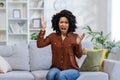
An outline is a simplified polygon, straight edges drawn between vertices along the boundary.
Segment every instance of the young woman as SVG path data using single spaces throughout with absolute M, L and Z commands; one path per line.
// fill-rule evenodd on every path
M 76 80 L 80 75 L 79 69 L 80 70 L 79 66 L 78 66 L 76 61 L 75 56 L 79 58 L 82 56 L 82 51 L 81 40 L 84 38 L 85 34 L 80 35 L 73 33 L 77 27 L 76 26 L 76 17 L 70 11 L 66 10 L 62 10 L 62 11 L 53 15 L 51 22 L 52 22 L 52 28 L 57 32 L 52 33 L 45 38 L 44 39 L 46 24 L 42 18 L 42 27 L 38 36 L 37 41 L 37 47 L 39 48 L 44 47 L 51 44 L 52 52 L 52 64 L 50 69 L 48 73 L 47 74 L 46 79 L 49 80 Z

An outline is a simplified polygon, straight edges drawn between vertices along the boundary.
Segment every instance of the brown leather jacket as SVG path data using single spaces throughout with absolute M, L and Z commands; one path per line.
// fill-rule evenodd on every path
M 52 33 L 48 36 L 45 38 L 44 37 L 45 33 L 46 32 L 41 30 L 38 36 L 37 41 L 37 47 L 41 48 L 46 46 L 50 44 L 51 44 L 52 50 L 52 63 L 51 67 L 56 67 L 62 70 L 68 69 L 72 69 L 73 68 L 78 70 L 80 69 L 76 61 L 75 56 L 79 58 L 82 56 L 82 47 L 80 42 L 79 46 L 77 43 L 76 45 L 76 39 L 78 35 L 73 33 L 68 33 L 66 38 L 65 38 L 63 42 L 62 39 L 60 35 L 56 33 Z

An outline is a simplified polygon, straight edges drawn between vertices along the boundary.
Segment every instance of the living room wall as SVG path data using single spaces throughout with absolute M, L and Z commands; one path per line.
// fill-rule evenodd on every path
M 51 19 L 53 15 L 54 14 L 62 10 L 63 9 L 67 9 L 73 12 L 74 15 L 76 16 L 78 29 L 77 30 L 76 32 L 80 34 L 84 32 L 86 31 L 82 30 L 83 27 L 87 25 L 88 25 L 95 29 L 96 30 L 103 30 L 105 34 L 106 33 L 109 32 L 109 22 L 108 18 L 109 18 L 108 12 L 109 14 L 108 9 L 109 6 L 108 1 L 111 1 L 109 0 L 73 0 L 75 1 L 71 0 L 45 0 L 44 8 L 45 20 L 47 23 L 47 34 L 46 34 L 47 36 L 50 32 L 51 34 L 52 29 L 51 28 Z

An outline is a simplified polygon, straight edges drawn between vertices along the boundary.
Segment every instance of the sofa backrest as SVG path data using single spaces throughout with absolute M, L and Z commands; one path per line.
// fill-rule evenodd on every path
M 120 61 L 120 42 L 119 40 L 116 44 L 116 47 L 112 48 L 110 54 L 109 52 L 108 59 L 110 59 Z
M 52 54 L 51 53 L 51 46 L 50 45 L 46 47 L 42 48 L 37 48 L 36 43 L 37 42 L 31 42 L 29 45 L 30 60 L 30 67 L 32 71 L 34 70 L 38 70 L 49 69 L 51 65 Z M 82 47 L 85 48 L 91 48 L 92 50 L 93 46 L 93 43 L 91 42 L 82 42 Z
M 22 44 L 10 46 L 0 46 L 0 56 L 3 56 L 8 62 L 11 66 L 13 70 L 32 70 L 30 71 L 38 70 L 42 70 L 46 69 L 45 70 L 50 68 L 52 60 L 51 47 L 50 45 L 46 47 L 42 48 L 37 48 L 36 43 L 37 42 L 32 42 L 30 43 L 28 44 L 30 45 L 26 44 Z M 82 47 L 85 48 L 93 48 L 93 46 L 92 42 L 82 42 Z
M 94 47 L 93 46 L 93 42 L 87 41 L 83 41 L 82 44 L 82 48 L 86 48 L 93 49 Z
M 46 47 L 42 48 L 37 48 L 36 43 L 37 42 L 31 42 L 29 45 L 30 61 L 30 67 L 32 71 L 35 70 L 40 70 L 49 69 L 51 64 L 51 50 L 50 45 Z
M 26 44 L 21 44 L 21 45 L 7 46 L 0 46 L 0 56 L 4 57 L 8 63 L 9 63 L 13 70 L 30 70 L 29 61 L 29 60 L 28 45 Z

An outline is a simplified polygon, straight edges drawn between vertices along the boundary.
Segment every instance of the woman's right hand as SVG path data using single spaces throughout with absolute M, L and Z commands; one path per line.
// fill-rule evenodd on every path
M 45 22 L 43 17 L 42 16 L 40 22 L 41 20 L 41 30 L 44 31 L 46 27 L 46 22 Z

